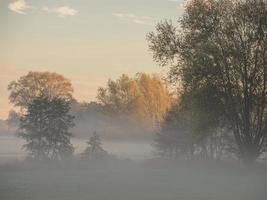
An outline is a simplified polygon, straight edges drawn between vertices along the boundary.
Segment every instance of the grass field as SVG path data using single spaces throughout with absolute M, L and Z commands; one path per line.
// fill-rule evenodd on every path
M 105 200 L 195 200 L 266 200 L 267 190 L 267 172 L 263 169 L 248 169 L 236 166 L 231 166 L 219 167 L 212 165 L 200 165 L 184 163 L 166 164 L 162 162 L 143 162 L 135 163 L 128 161 L 115 161 L 109 162 L 103 161 L 86 163 L 74 162 L 26 164 L 26 163 L 3 165 L 0 168 L 0 200 Z

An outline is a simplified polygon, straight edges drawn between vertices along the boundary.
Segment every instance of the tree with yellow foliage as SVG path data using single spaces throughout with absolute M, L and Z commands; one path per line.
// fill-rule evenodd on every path
M 44 96 L 51 100 L 51 99 L 55 97 L 60 98 L 64 100 L 71 100 L 72 96 L 73 89 L 70 81 L 60 74 L 48 72 L 34 72 L 30 71 L 27 75 L 20 77 L 17 81 L 13 81 L 8 85 L 8 89 L 10 92 L 9 99 L 10 103 L 14 104 L 14 105 L 22 108 L 23 109 L 28 107 L 36 97 Z
M 100 103 L 113 113 L 119 116 L 128 117 L 129 119 L 149 125 L 153 130 L 156 126 L 163 118 L 170 107 L 171 103 L 171 96 L 167 88 L 161 80 L 158 75 L 151 75 L 143 73 L 138 73 L 134 78 L 130 78 L 130 77 L 124 74 L 121 77 L 114 81 L 110 79 L 106 87 L 100 87 L 98 90 L 98 95 L 97 97 Z

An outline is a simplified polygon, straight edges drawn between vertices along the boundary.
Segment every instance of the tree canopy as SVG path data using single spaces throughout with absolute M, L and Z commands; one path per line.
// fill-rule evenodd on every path
M 153 32 L 148 35 L 149 46 L 154 54 L 154 59 L 162 65 L 165 66 L 170 64 L 169 76 L 171 81 L 178 82 L 182 85 L 185 92 L 196 93 L 206 88 L 214 88 L 214 92 L 218 97 L 225 118 L 234 136 L 238 149 L 237 154 L 246 162 L 252 162 L 265 150 L 266 128 L 266 98 L 267 92 L 266 87 L 267 73 L 266 75 L 267 66 L 266 62 L 267 52 L 267 10 L 266 1 L 260 0 L 192 0 L 187 3 L 183 17 L 178 21 L 179 26 L 175 26 L 170 22 L 166 21 L 161 23 L 156 26 L 156 32 Z M 210 104 L 206 109 L 211 109 L 219 104 Z
M 150 75 L 142 73 L 138 73 L 133 79 L 126 75 L 123 75 L 118 79 L 114 81 L 109 79 L 107 86 L 99 88 L 97 97 L 100 103 L 112 112 L 125 117 L 126 115 L 129 119 L 144 123 L 151 124 L 151 127 L 154 127 L 157 123 L 161 121 L 170 107 L 171 103 L 171 96 L 169 92 L 166 87 L 161 80 L 157 75 Z
M 16 81 L 12 81 L 8 86 L 8 90 L 10 91 L 9 99 L 10 103 L 14 104 L 16 106 L 23 108 L 27 108 L 28 105 L 31 104 L 34 99 L 41 96 L 51 99 L 55 97 L 58 97 L 62 99 L 69 100 L 72 98 L 73 89 L 70 81 L 61 75 L 56 73 L 46 72 L 30 72 L 26 75 L 21 77 Z

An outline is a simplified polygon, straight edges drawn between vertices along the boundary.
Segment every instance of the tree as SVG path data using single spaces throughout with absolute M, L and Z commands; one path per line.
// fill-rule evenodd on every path
M 170 107 L 172 99 L 170 94 L 166 87 L 161 80 L 157 75 L 150 75 L 142 73 L 138 73 L 135 78 L 131 78 L 126 75 L 123 75 L 118 79 L 114 81 L 110 80 L 109 81 L 106 88 L 99 88 L 97 97 L 100 103 L 113 113 L 124 118 L 128 118 L 139 123 L 139 125 L 144 123 L 144 124 L 148 125 L 153 129 L 163 118 Z
M 87 142 L 88 146 L 82 154 L 82 158 L 87 159 L 95 159 L 103 157 L 107 155 L 107 153 L 102 147 L 101 139 L 100 138 L 98 134 L 97 136 L 96 130 L 91 137 L 89 141 Z
M 31 104 L 34 99 L 41 96 L 46 97 L 51 100 L 52 98 L 57 97 L 66 100 L 71 100 L 72 96 L 73 89 L 70 81 L 61 75 L 56 73 L 44 72 L 30 72 L 26 75 L 21 77 L 16 81 L 12 81 L 8 86 L 8 90 L 10 91 L 9 100 L 14 105 L 22 108 L 23 109 L 27 108 L 29 104 Z
M 16 129 L 19 125 L 20 121 L 20 117 L 19 113 L 15 112 L 17 111 L 11 110 L 10 109 L 7 121 L 7 123 L 9 127 L 10 128 L 15 127 Z
M 113 80 L 109 80 L 106 88 L 102 87 L 99 88 L 97 98 L 102 105 L 103 105 L 112 112 L 114 113 L 121 114 L 129 114 L 133 111 L 134 107 L 134 103 L 137 99 L 139 95 L 138 87 L 137 86 L 133 79 L 132 79 L 124 73 L 120 78 L 114 81 Z
M 156 133 L 155 141 L 155 145 L 157 152 L 160 156 L 172 158 L 184 157 L 187 158 L 193 158 L 195 138 L 191 129 L 192 129 L 190 118 L 188 118 L 188 113 L 184 110 L 182 108 L 178 102 L 170 109 L 161 125 L 160 131 Z
M 144 111 L 143 111 L 145 116 L 152 124 L 156 125 L 160 123 L 171 106 L 172 100 L 170 93 L 167 88 L 166 85 L 164 85 L 159 76 L 155 75 L 150 75 L 143 73 L 138 73 L 135 80 L 136 80 L 138 86 L 141 93 L 140 101 L 142 102 Z
M 206 105 L 204 99 L 209 99 L 213 104 L 217 101 L 204 91 L 199 94 L 190 94 L 182 95 L 178 102 L 170 109 L 161 125 L 161 127 L 155 138 L 155 147 L 160 156 L 173 158 L 182 157 L 189 159 L 208 159 L 212 160 L 214 159 L 219 160 L 225 154 L 226 150 L 233 147 L 228 134 L 228 130 L 224 123 L 223 119 L 221 119 L 219 110 L 209 110 L 205 107 Z
M 223 113 L 223 106 L 220 100 L 220 96 L 217 94 L 216 90 L 217 89 L 210 85 L 205 87 L 191 88 L 184 92 L 181 98 L 181 103 L 182 111 L 187 113 L 187 122 L 189 119 L 190 123 L 191 131 L 194 136 L 193 138 L 195 139 L 194 143 L 198 148 L 198 157 L 205 159 L 220 159 L 224 150 L 227 145 L 230 145 L 229 141 L 227 141 L 228 137 L 226 130 L 229 131 Z
M 51 159 L 61 159 L 72 154 L 74 149 L 70 141 L 72 135 L 69 131 L 70 128 L 74 126 L 73 119 L 74 117 L 68 114 L 70 107 L 69 102 L 57 97 L 53 97 L 51 100 L 46 97 L 38 97 L 33 99 L 32 103 L 28 105 L 27 111 L 21 118 L 19 132 L 19 136 L 26 140 L 26 144 L 23 146 L 30 154 L 33 158 L 38 160 Z
M 187 4 L 184 16 L 179 22 L 180 28 L 175 27 L 171 22 L 164 22 L 156 26 L 156 33 L 153 32 L 148 35 L 149 47 L 154 53 L 154 59 L 165 67 L 169 62 L 172 66 L 169 72 L 170 79 L 175 82 L 179 81 L 182 85 L 184 89 L 190 91 L 212 86 L 219 96 L 220 101 L 223 106 L 223 113 L 234 136 L 238 150 L 238 154 L 245 163 L 252 163 L 265 149 L 264 143 L 266 136 L 266 94 L 267 96 L 266 83 L 267 77 L 266 72 L 267 66 L 266 62 L 267 52 L 267 27 L 266 22 L 267 20 L 266 1 L 262 0 L 236 0 L 232 1 L 228 0 L 219 1 L 215 0 L 192 0 Z

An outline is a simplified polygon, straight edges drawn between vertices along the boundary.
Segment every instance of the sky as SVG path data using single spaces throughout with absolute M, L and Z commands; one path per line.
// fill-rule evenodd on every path
M 70 79 L 74 88 L 74 97 L 79 101 L 90 101 L 95 100 L 96 93 L 99 86 L 104 86 L 109 78 L 114 79 L 125 73 L 133 76 L 136 72 L 159 73 L 161 69 L 152 59 L 152 54 L 148 49 L 148 45 L 146 39 L 146 35 L 155 29 L 155 25 L 159 22 L 165 19 L 176 21 L 181 15 L 183 11 L 183 0 L 44 0 L 0 0 L 0 97 L 0 119 L 6 119 L 9 111 L 12 107 L 8 101 L 8 95 L 7 86 L 10 81 L 15 80 L 31 71 L 47 71 L 59 73 Z

